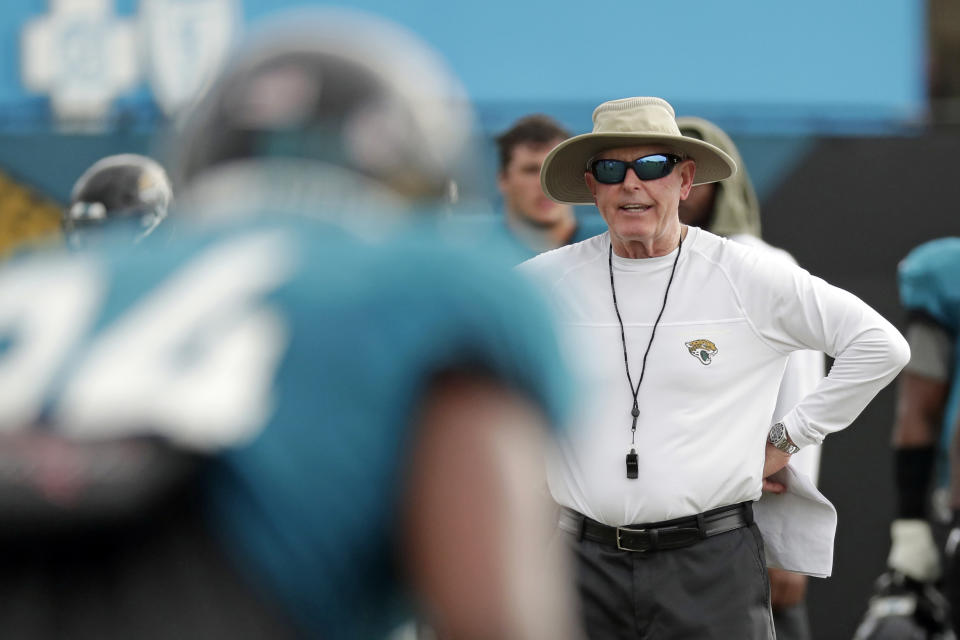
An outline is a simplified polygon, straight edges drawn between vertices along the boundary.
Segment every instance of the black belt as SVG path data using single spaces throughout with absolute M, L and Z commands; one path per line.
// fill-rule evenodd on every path
M 572 520 L 582 538 L 609 545 L 625 551 L 640 552 L 675 549 L 692 545 L 703 539 L 747 526 L 753 523 L 752 501 L 713 509 L 697 515 L 648 524 L 630 525 L 619 527 L 608 526 L 568 509 L 564 509 L 565 515 Z

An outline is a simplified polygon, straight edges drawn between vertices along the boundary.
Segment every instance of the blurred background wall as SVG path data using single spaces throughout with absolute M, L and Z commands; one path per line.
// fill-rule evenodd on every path
M 477 106 L 481 193 L 496 207 L 494 135 L 520 116 L 535 111 L 553 115 L 577 134 L 590 130 L 592 108 L 604 100 L 635 95 L 660 95 L 671 101 L 680 115 L 702 115 L 727 129 L 740 147 L 763 202 L 765 237 L 791 252 L 807 269 L 859 295 L 901 326 L 894 281 L 896 262 L 921 241 L 958 232 L 955 209 L 960 183 L 954 176 L 960 144 L 960 6 L 953 0 L 878 0 L 869 4 L 816 0 L 791 4 L 746 0 L 600 5 L 578 2 L 491 0 L 476 4 L 433 0 L 354 0 L 343 4 L 383 15 L 411 28 L 443 53 Z M 114 152 L 140 152 L 163 158 L 161 140 L 177 113 L 195 97 L 240 36 L 282 9 L 306 3 L 276 0 L 5 0 L 0 17 L 0 253 L 31 242 L 56 242 L 57 214 L 78 174 L 96 159 Z M 815 638 L 850 638 L 884 562 L 893 507 L 889 445 L 893 395 L 888 388 L 850 429 L 830 438 L 825 449 L 820 483 L 841 514 L 834 578 L 812 582 L 809 605 Z
M 589 129 L 592 107 L 613 96 L 658 95 L 668 98 L 680 113 L 698 114 L 714 120 L 735 134 L 806 137 L 826 133 L 855 134 L 897 132 L 922 122 L 927 111 L 925 3 L 917 1 L 879 0 L 866 9 L 826 0 L 811 0 L 797 7 L 752 0 L 719 3 L 697 0 L 687 3 L 631 3 L 613 8 L 586 8 L 579 2 L 489 0 L 480 4 L 434 0 L 348 0 L 342 4 L 376 13 L 410 27 L 444 54 L 477 106 L 481 135 L 503 130 L 516 118 L 532 111 L 547 112 L 578 133 Z M 157 131 L 195 94 L 240 36 L 282 10 L 311 3 L 291 0 L 6 0 L 0 24 L 0 163 L 16 165 L 18 177 L 62 200 L 72 178 L 93 159 L 113 149 L 153 150 Z M 761 158 L 752 164 L 762 190 L 774 183 L 803 145 L 790 140 L 745 149 Z

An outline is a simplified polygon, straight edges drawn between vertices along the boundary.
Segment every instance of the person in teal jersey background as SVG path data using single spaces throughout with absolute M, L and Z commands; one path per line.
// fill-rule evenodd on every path
M 555 202 L 545 195 L 540 185 L 540 172 L 543 161 L 552 148 L 569 137 L 569 132 L 550 117 L 542 114 L 533 114 L 521 118 L 496 138 L 499 160 L 497 183 L 504 205 L 503 222 L 525 260 L 541 252 L 582 241 L 606 231 L 606 226 L 598 215 L 576 216 L 572 206 Z
M 960 358 L 957 336 L 960 325 L 960 288 L 955 284 L 960 273 L 960 237 L 931 240 L 913 249 L 899 264 L 897 276 L 901 304 L 908 314 L 905 334 L 911 346 L 911 359 L 901 375 L 897 387 L 897 405 L 893 431 L 894 466 L 896 491 L 895 518 L 890 525 L 891 544 L 887 560 L 887 571 L 877 580 L 876 593 L 861 625 L 861 635 L 869 638 L 868 630 L 879 638 L 885 627 L 899 623 L 895 616 L 902 615 L 934 634 L 949 628 L 951 615 L 954 631 L 960 622 L 960 569 L 957 565 L 956 542 L 960 537 L 957 514 L 960 509 L 960 470 L 956 429 L 960 399 L 960 381 L 956 374 Z M 913 602 L 912 610 L 904 614 L 885 606 L 887 602 Z M 945 586 L 949 607 L 939 591 Z M 946 562 L 941 548 L 946 534 Z

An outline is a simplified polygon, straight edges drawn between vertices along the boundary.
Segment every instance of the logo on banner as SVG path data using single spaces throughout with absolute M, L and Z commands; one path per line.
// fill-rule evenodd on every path
M 171 116 L 199 96 L 224 63 L 239 24 L 239 15 L 235 0 L 142 0 L 140 7 L 140 18 L 145 38 L 147 72 L 155 99 L 165 113 Z
M 22 80 L 29 90 L 49 95 L 54 113 L 58 119 L 76 124 L 97 123 L 107 115 L 114 98 L 134 87 L 138 79 L 137 52 L 132 21 L 116 18 L 111 0 L 51 0 L 51 13 L 28 22 L 24 29 L 22 41 Z
M 28 22 L 23 29 L 21 67 L 23 81 L 28 90 L 49 95 L 56 119 L 73 127 L 96 129 L 103 127 L 115 98 L 135 89 L 142 76 L 147 76 L 157 103 L 167 115 L 172 115 L 197 97 L 222 66 L 238 29 L 240 17 L 236 0 L 140 0 L 138 17 L 121 18 L 116 15 L 113 0 L 50 0 L 50 12 Z

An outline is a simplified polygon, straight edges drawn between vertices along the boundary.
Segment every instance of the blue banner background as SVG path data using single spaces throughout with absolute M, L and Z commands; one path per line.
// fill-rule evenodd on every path
M 658 95 L 668 98 L 680 111 L 704 115 L 742 131 L 852 131 L 887 130 L 915 122 L 925 110 L 925 4 L 917 0 L 878 0 L 867 5 L 823 0 L 789 3 L 754 0 L 620 3 L 591 6 L 580 2 L 493 0 L 477 3 L 430 0 L 354 0 L 344 5 L 381 14 L 409 27 L 437 48 L 464 82 L 487 130 L 501 129 L 517 116 L 532 110 L 549 111 L 577 131 L 588 129 L 591 107 L 606 99 L 631 95 Z M 47 0 L 6 0 L 0 22 L 0 114 L 7 123 L 27 121 L 45 108 L 46 100 L 27 93 L 20 82 L 20 32 L 26 22 L 50 11 Z M 246 0 L 240 5 L 247 28 L 284 9 L 312 4 L 287 0 Z M 146 88 L 122 97 L 119 104 L 145 107 L 150 101 Z M 136 12 L 136 0 L 113 0 L 115 14 L 128 17 Z

